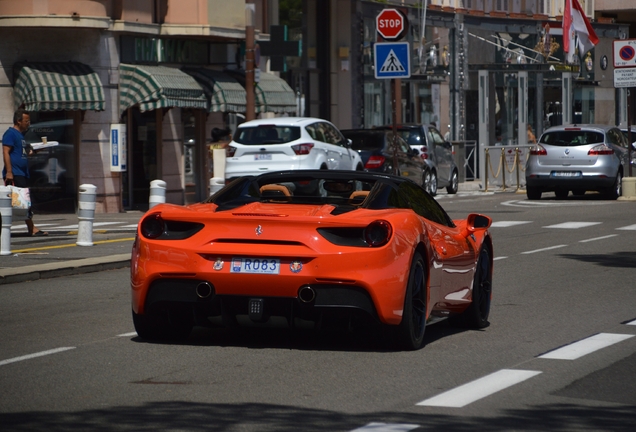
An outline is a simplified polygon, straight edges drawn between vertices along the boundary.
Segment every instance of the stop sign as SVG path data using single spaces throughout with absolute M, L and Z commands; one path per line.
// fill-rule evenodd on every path
M 376 16 L 376 29 L 380 36 L 385 39 L 397 39 L 402 36 L 405 29 L 405 20 L 403 15 L 396 9 L 384 9 Z

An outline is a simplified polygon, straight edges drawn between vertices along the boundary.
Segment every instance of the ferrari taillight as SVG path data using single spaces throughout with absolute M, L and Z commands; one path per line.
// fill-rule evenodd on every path
M 547 152 L 544 147 L 540 145 L 536 145 L 530 149 L 530 155 L 541 156 L 546 156 L 547 154 Z
M 588 155 L 592 156 L 603 155 L 610 155 L 614 154 L 614 150 L 610 147 L 604 144 L 601 144 L 594 147 L 588 151 Z
M 232 157 L 234 156 L 237 149 L 237 148 L 232 146 L 228 146 L 226 149 L 226 157 Z
M 292 149 L 296 155 L 308 155 L 313 147 L 314 147 L 314 143 L 305 143 L 303 144 L 298 144 L 291 146 Z
M 168 240 L 183 240 L 192 236 L 204 228 L 204 224 L 196 222 L 187 222 L 171 220 L 164 220 L 159 213 L 153 213 L 143 219 L 140 226 L 141 235 L 145 238 L 149 239 Z
M 385 157 L 376 155 L 372 156 L 371 156 L 365 164 L 365 168 L 368 169 L 376 169 L 380 167 L 384 164 L 385 160 Z
M 364 238 L 369 246 L 374 247 L 379 247 L 387 244 L 390 239 L 392 235 L 392 227 L 390 223 L 384 220 L 378 220 L 373 222 L 366 227 L 364 231 Z
M 156 213 L 148 216 L 141 222 L 141 234 L 145 237 L 151 239 L 156 239 L 164 233 L 165 226 L 160 214 Z

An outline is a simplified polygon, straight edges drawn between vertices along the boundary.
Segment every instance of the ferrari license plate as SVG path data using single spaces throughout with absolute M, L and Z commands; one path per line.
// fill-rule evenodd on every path
M 554 171 L 551 173 L 552 177 L 579 177 L 581 176 L 581 172 L 575 171 Z
M 230 271 L 232 273 L 266 274 L 279 274 L 280 270 L 280 260 L 271 258 L 258 258 L 234 257 L 232 259 Z
M 270 154 L 258 154 L 254 155 L 254 160 L 272 160 L 272 155 Z

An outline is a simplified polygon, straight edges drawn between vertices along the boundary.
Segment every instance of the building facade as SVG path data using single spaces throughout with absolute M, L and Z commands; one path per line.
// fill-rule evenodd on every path
M 97 186 L 97 212 L 119 212 L 132 209 L 148 209 L 150 181 L 166 181 L 166 201 L 178 204 L 200 201 L 208 196 L 208 181 L 211 176 L 208 146 L 213 128 L 232 128 L 244 117 L 246 96 L 240 78 L 245 48 L 246 16 L 252 19 L 256 34 L 264 40 L 269 17 L 277 14 L 277 1 L 268 0 L 242 1 L 208 0 L 0 0 L 0 126 L 5 130 L 11 126 L 14 109 L 25 108 L 31 113 L 32 126 L 27 135 L 27 142 L 39 142 L 44 136 L 60 145 L 38 153 L 30 162 L 30 186 L 35 210 L 43 212 L 72 212 L 76 209 L 78 188 L 83 183 Z M 296 99 L 288 85 L 275 75 L 263 72 L 256 85 L 256 111 L 265 116 L 296 112 Z

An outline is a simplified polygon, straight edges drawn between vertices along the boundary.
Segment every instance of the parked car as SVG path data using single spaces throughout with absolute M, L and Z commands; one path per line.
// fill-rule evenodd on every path
M 454 325 L 478 329 L 487 327 L 492 294 L 493 244 L 488 229 L 493 221 L 486 216 L 471 212 L 465 219 L 453 220 L 425 190 L 407 178 L 359 171 L 295 170 L 238 178 L 202 203 L 183 206 L 159 204 L 146 213 L 140 221 L 131 256 L 131 282 L 132 316 L 136 332 L 143 339 L 186 339 L 195 325 L 210 326 L 213 320 L 230 327 L 267 326 L 271 318 L 285 317 L 290 329 L 302 322 L 319 326 L 364 327 L 388 332 L 401 349 L 418 350 L 424 343 L 425 326 L 446 318 Z M 303 192 L 302 185 L 314 182 L 321 186 L 311 193 Z
M 452 145 L 444 139 L 440 132 L 433 125 L 409 124 L 400 124 L 397 128 L 398 132 L 411 148 L 418 150 L 428 169 L 425 175 L 425 188 L 433 196 L 437 194 L 438 188 L 446 187 L 448 194 L 453 194 L 457 193 L 459 180 L 457 167 L 454 160 Z M 392 129 L 392 125 L 386 125 L 378 128 L 387 130 Z
M 358 153 L 352 150 L 348 141 L 333 124 L 325 120 L 314 118 L 282 117 L 249 121 L 239 125 L 227 149 L 226 169 L 225 176 L 227 180 L 246 175 L 256 175 L 271 171 L 311 169 L 363 170 L 363 164 Z
M 581 125 L 562 125 L 547 129 L 541 136 L 538 143 L 530 149 L 526 169 L 526 179 L 527 197 L 533 200 L 540 199 L 543 192 L 553 191 L 560 200 L 566 198 L 571 190 L 574 195 L 583 195 L 587 191 L 597 191 L 602 193 L 609 199 L 615 199 L 622 195 L 622 179 L 628 168 L 628 142 L 622 132 L 615 126 L 584 124 Z
M 377 129 L 350 129 L 341 131 L 346 139 L 351 140 L 351 148 L 359 153 L 366 171 L 393 174 L 409 178 L 419 185 L 424 184 L 424 174 L 426 166 L 418 151 L 411 149 L 400 136 L 394 136 L 393 131 Z
M 636 126 L 632 126 L 631 128 L 631 132 L 632 136 L 631 135 L 632 143 L 632 150 L 635 151 L 636 149 Z M 621 128 L 621 131 L 627 140 L 629 140 L 627 127 L 623 128 Z

